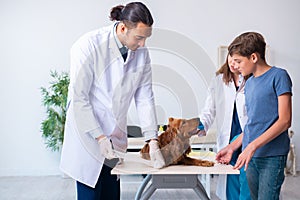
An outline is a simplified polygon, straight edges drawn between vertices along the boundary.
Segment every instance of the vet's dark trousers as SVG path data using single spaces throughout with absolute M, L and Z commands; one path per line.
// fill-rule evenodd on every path
M 111 170 L 115 164 L 118 161 L 114 161 L 110 160 L 111 161 L 105 161 L 105 163 L 109 162 L 109 164 L 104 164 L 99 177 L 96 185 L 95 188 L 90 187 L 84 184 L 77 181 L 76 183 L 77 185 L 77 199 L 80 200 L 119 200 L 120 198 L 120 180 L 117 180 L 117 176 L 115 175 L 111 175 Z M 114 164 L 111 164 L 112 161 Z

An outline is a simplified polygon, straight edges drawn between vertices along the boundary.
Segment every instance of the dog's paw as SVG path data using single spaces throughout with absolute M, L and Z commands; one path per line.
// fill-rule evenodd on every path
M 165 166 L 165 162 L 162 160 L 154 160 L 153 163 L 153 168 L 160 169 L 164 167 Z
M 201 162 L 201 166 L 208 167 L 210 167 L 214 166 L 215 163 L 211 161 L 202 160 L 204 161 Z
M 165 162 L 161 152 L 160 150 L 156 150 L 158 151 L 151 152 L 150 155 L 151 160 L 152 164 L 153 167 L 157 169 L 160 169 L 164 167 L 165 166 Z

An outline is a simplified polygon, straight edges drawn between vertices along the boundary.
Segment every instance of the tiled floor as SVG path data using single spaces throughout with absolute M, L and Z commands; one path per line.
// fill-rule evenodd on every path
M 0 177 L 0 200 L 75 200 L 76 197 L 75 192 L 75 186 L 74 181 L 68 178 L 63 178 L 59 176 L 48 176 L 46 177 Z M 180 200 L 187 199 L 191 200 L 199 198 L 192 189 L 159 189 L 149 198 L 153 200 L 164 199 Z M 133 200 L 136 192 L 142 181 L 142 176 L 122 176 L 121 179 L 122 200 Z M 299 191 L 300 179 L 298 176 L 294 177 L 288 175 L 285 180 L 282 189 L 281 199 L 286 200 L 296 200 L 300 199 L 300 189 Z M 218 176 L 214 176 L 211 180 L 211 200 L 219 199 L 214 195 Z

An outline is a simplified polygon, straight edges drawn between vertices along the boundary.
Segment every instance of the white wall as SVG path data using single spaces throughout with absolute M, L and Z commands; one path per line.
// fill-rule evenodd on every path
M 0 83 L 1 93 L 0 104 L 1 108 L 0 129 L 1 138 L 0 151 L 0 176 L 29 175 L 44 175 L 59 174 L 59 153 L 53 153 L 45 148 L 40 131 L 40 123 L 45 116 L 45 111 L 41 104 L 41 97 L 39 88 L 47 85 L 50 79 L 49 74 L 50 69 L 63 70 L 69 70 L 69 50 L 71 45 L 81 34 L 99 27 L 110 24 L 108 17 L 110 8 L 125 1 L 107 0 L 89 0 L 85 1 L 73 0 L 60 1 L 56 0 L 26 0 L 22 1 L 12 0 L 1 0 L 0 5 Z M 229 44 L 233 38 L 242 32 L 251 30 L 261 32 L 270 46 L 271 52 L 270 64 L 282 67 L 288 70 L 293 80 L 293 121 L 292 128 L 295 132 L 293 140 L 296 145 L 297 154 L 300 155 L 299 140 L 300 126 L 297 122 L 299 118 L 299 101 L 300 71 L 298 67 L 300 60 L 299 46 L 300 42 L 300 11 L 300 0 L 267 0 L 263 1 L 255 0 L 246 3 L 236 0 L 212 0 L 208 1 L 198 0 L 191 0 L 185 1 L 177 0 L 167 1 L 149 0 L 145 2 L 150 9 L 155 19 L 154 27 L 171 31 L 175 34 L 183 35 L 202 48 L 215 67 L 212 71 L 216 70 L 218 46 Z M 152 54 L 157 65 L 162 64 L 169 69 L 173 66 L 179 70 L 177 65 L 163 62 L 156 50 Z M 193 90 L 200 80 L 187 80 Z M 159 69 L 154 75 L 159 85 Z M 159 105 L 162 109 L 169 110 L 166 105 Z M 197 100 L 201 103 L 205 97 L 201 96 Z M 202 87 L 207 78 L 202 76 Z M 160 102 L 164 102 L 163 98 L 158 97 Z M 300 157 L 297 162 L 300 170 Z M 168 113 L 161 112 L 168 118 Z M 210 73 L 203 73 L 205 77 Z M 199 69 L 205 69 L 201 65 Z

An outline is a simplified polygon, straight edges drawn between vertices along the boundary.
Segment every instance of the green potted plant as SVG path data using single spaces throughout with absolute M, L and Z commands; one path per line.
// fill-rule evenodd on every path
M 64 128 L 66 116 L 66 108 L 68 89 L 69 81 L 70 83 L 69 75 L 67 72 L 63 72 L 59 73 L 55 71 L 50 71 L 50 76 L 54 79 L 50 83 L 48 88 L 40 87 L 42 96 L 42 102 L 46 109 L 47 117 L 42 121 L 41 126 L 42 137 L 45 139 L 45 145 L 53 151 L 57 151 L 61 148 L 64 137 Z

